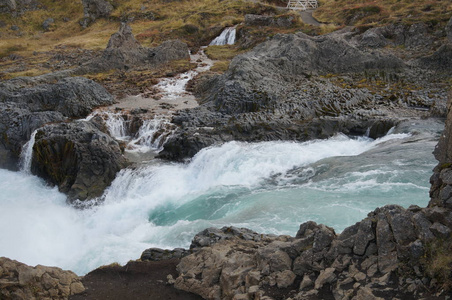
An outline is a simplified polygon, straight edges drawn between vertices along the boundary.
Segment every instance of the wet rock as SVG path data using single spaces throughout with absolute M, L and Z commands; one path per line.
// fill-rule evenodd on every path
M 39 265 L 35 267 L 32 267 L 16 261 L 4 257 L 0 257 L 0 297 L 3 299 L 16 299 L 20 300 L 37 299 L 67 299 L 71 296 L 83 292 L 85 289 L 78 276 L 74 273 L 70 271 L 65 271 L 59 268 L 53 267 L 47 267 Z
M 35 78 L 24 78 L 10 80 L 0 83 L 0 113 L 1 117 L 0 124 L 0 166 L 14 170 L 18 169 L 18 161 L 23 146 L 30 138 L 32 132 L 45 124 L 64 121 L 66 117 L 77 118 L 85 117 L 96 107 L 113 103 L 113 98 L 104 88 L 93 81 L 85 78 L 77 77 L 66 78 L 52 84 L 35 82 Z
M 106 128 L 99 128 L 95 121 L 79 121 L 78 122 L 47 125 L 38 130 L 33 150 L 32 167 L 32 173 L 38 175 L 49 183 L 58 186 L 60 191 L 67 194 L 70 200 L 84 200 L 101 196 L 105 188 L 109 186 L 116 176 L 116 173 L 126 165 L 125 159 L 122 155 L 118 142 L 105 133 Z
M 12 170 L 18 170 L 19 166 L 19 159 L 24 144 L 28 142 L 33 131 L 47 123 L 64 121 L 65 117 L 60 113 L 51 111 L 34 112 L 29 110 L 27 105 L 10 102 L 6 102 L 4 103 L 0 103 L 0 167 Z

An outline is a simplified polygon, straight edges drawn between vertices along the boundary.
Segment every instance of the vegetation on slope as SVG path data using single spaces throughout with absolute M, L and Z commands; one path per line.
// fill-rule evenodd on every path
M 405 0 L 381 0 L 377 1 L 361 0 L 319 0 L 319 7 L 313 15 L 321 22 L 335 23 L 339 25 L 364 25 L 371 26 L 402 22 L 408 25 L 421 22 L 435 26 L 444 26 L 452 14 L 452 2 L 449 0 L 425 0 L 421 1 Z

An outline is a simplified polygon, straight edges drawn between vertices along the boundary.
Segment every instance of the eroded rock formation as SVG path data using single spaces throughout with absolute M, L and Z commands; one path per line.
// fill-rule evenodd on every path
M 112 104 L 114 99 L 103 87 L 88 79 L 79 77 L 72 77 L 61 80 L 54 84 L 39 84 L 28 78 L 20 78 L 0 83 L 0 167 L 17 170 L 19 157 L 23 146 L 30 138 L 32 132 L 47 123 L 60 122 L 68 118 L 80 118 L 86 116 L 96 107 Z
M 85 289 L 78 276 L 74 273 L 70 271 L 65 271 L 59 268 L 42 266 L 40 265 L 33 267 L 24 264 L 4 257 L 0 257 L 0 298 L 3 299 L 29 300 L 34 299 L 68 299 L 69 296 L 83 292 Z
M 135 38 L 129 25 L 125 23 L 121 23 L 120 29 L 112 35 L 101 57 L 91 61 L 76 70 L 77 73 L 100 72 L 113 69 L 127 70 L 135 68 L 142 68 L 140 69 L 152 68 L 174 60 L 189 59 L 189 50 L 186 44 L 177 40 L 171 40 L 163 42 L 160 46 L 153 48 L 147 48 L 142 46 Z
M 123 156 L 118 142 L 109 136 L 101 118 L 95 118 L 90 121 L 80 121 L 69 123 L 62 123 L 47 125 L 38 130 L 35 140 L 31 170 L 35 174 L 43 178 L 51 184 L 58 186 L 59 190 L 67 194 L 70 200 L 78 199 L 83 200 L 101 196 L 104 190 L 114 179 L 118 171 L 127 165 Z
M 405 117 L 422 117 L 443 115 L 447 94 L 443 81 L 450 75 L 451 65 L 450 45 L 446 43 L 431 55 L 404 61 L 385 49 L 377 49 L 387 45 L 396 45 L 396 39 L 401 38 L 400 43 L 414 43 L 431 39 L 431 35 L 402 27 L 398 36 L 388 28 L 380 29 L 370 29 L 362 34 L 349 28 L 323 36 L 312 37 L 301 33 L 290 35 L 277 35 L 246 53 L 234 58 L 225 74 L 201 77 L 195 85 L 194 90 L 201 99 L 201 107 L 181 112 L 173 118 L 173 122 L 180 126 L 180 130 L 166 145 L 160 156 L 169 159 L 181 159 L 192 156 L 204 147 L 214 144 L 234 140 L 256 141 L 279 140 L 297 140 L 302 141 L 317 138 L 326 138 L 338 132 L 361 135 L 370 127 L 381 131 L 371 130 L 376 138 Z

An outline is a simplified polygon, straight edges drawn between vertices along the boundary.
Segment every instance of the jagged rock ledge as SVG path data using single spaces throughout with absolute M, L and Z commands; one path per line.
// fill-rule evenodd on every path
M 68 299 L 69 296 L 82 292 L 86 289 L 81 282 L 81 278 L 71 271 L 65 271 L 59 268 L 42 266 L 40 265 L 33 267 L 24 264 L 4 257 L 0 257 L 0 299 Z

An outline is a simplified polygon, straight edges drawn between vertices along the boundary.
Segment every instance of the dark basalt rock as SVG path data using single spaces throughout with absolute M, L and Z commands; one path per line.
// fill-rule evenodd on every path
M 32 172 L 44 179 L 51 184 L 58 186 L 59 190 L 67 194 L 70 200 L 84 200 L 101 196 L 104 190 L 114 179 L 118 171 L 126 166 L 126 161 L 122 154 L 118 142 L 105 133 L 107 129 L 101 125 L 102 121 L 95 118 L 91 121 L 81 121 L 48 125 L 39 129 L 36 135 L 32 161 Z
M 14 80 L 0 84 L 0 102 L 9 102 L 25 104 L 29 110 L 34 112 L 43 111 L 56 111 L 68 117 L 77 118 L 85 117 L 96 107 L 113 104 L 113 97 L 100 85 L 89 79 L 81 77 L 68 77 L 61 80 L 54 84 L 40 84 L 29 87 L 23 85 L 23 83 L 32 83 L 26 81 Z
M 65 78 L 54 84 L 41 83 L 33 78 L 24 77 L 0 83 L 0 167 L 17 170 L 19 157 L 23 146 L 30 138 L 32 132 L 48 123 L 60 122 L 66 120 L 66 117 L 79 118 L 87 116 L 95 107 L 112 104 L 114 99 L 104 88 L 93 81 L 85 78 L 77 77 Z
M 443 45 L 432 55 L 406 62 L 384 50 L 377 50 L 387 45 L 409 42 L 412 47 L 429 49 L 431 36 L 424 26 L 417 26 L 392 25 L 382 28 L 371 29 L 363 33 L 349 27 L 327 35 L 313 37 L 300 33 L 289 35 L 278 35 L 256 47 L 252 50 L 233 59 L 226 73 L 219 76 L 202 76 L 194 82 L 193 90 L 200 99 L 201 107 L 179 112 L 172 121 L 181 127 L 179 132 L 168 141 L 159 156 L 163 158 L 180 160 L 192 156 L 204 147 L 233 140 L 248 141 L 291 140 L 303 141 L 318 138 L 327 138 L 338 132 L 353 135 L 364 135 L 368 129 L 369 136 L 375 139 L 386 134 L 388 130 L 402 120 L 404 116 L 393 112 L 398 109 L 407 111 L 408 107 L 419 108 L 406 114 L 410 116 L 424 117 L 428 115 L 444 116 L 445 90 L 434 82 L 435 75 L 442 81 L 450 74 L 450 45 Z M 419 81 L 427 82 L 431 87 L 414 91 L 402 87 L 408 83 L 418 85 Z M 396 91 L 388 94 L 388 89 L 374 86 L 372 82 L 388 82 L 388 86 L 394 84 Z M 361 86 L 357 82 L 366 83 Z
M 23 146 L 30 138 L 33 131 L 43 126 L 44 124 L 63 121 L 66 118 L 59 112 L 49 111 L 33 112 L 28 109 L 27 105 L 9 102 L 4 103 L 0 103 L 0 168 L 6 168 L 12 170 L 17 170 L 18 168 L 19 157 Z

